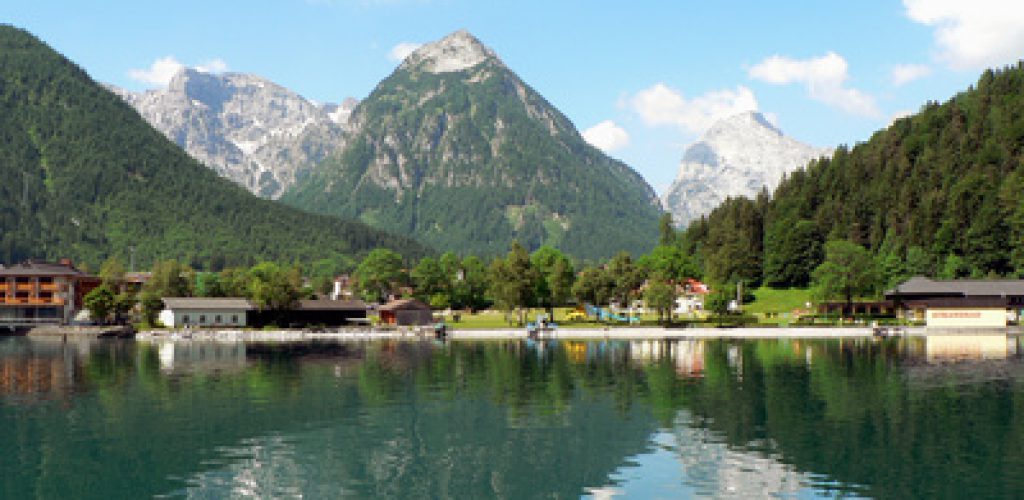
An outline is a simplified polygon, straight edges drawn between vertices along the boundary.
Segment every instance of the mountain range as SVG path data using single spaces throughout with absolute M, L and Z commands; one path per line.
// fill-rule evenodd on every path
M 390 247 L 410 257 L 429 254 L 430 250 L 407 238 L 393 235 L 350 220 L 307 213 L 273 201 L 260 199 L 201 165 L 141 118 L 138 113 L 110 90 L 92 80 L 86 72 L 25 31 L 0 24 L 0 164 L 0 245 L 0 262 L 11 263 L 30 258 L 69 257 L 95 266 L 113 254 L 127 260 L 129 249 L 134 249 L 141 266 L 172 257 L 197 267 L 214 270 L 231 265 L 248 265 L 264 259 L 286 262 L 312 262 L 317 259 L 354 260 L 376 247 Z
M 729 196 L 744 196 L 752 198 L 763 189 L 773 191 L 786 174 L 807 165 L 810 160 L 830 155 L 832 150 L 812 147 L 786 136 L 759 112 L 746 112 L 721 119 L 712 125 L 699 139 L 685 150 L 676 179 L 662 197 L 663 205 L 678 226 L 684 227 L 692 221 L 708 214 Z
M 316 104 L 281 86 L 258 76 L 238 73 L 212 74 L 185 67 L 175 75 L 166 87 L 137 93 L 111 86 L 113 90 L 134 107 L 150 124 L 218 174 L 239 184 L 259 196 L 276 199 L 302 175 L 327 156 L 340 151 L 345 143 L 348 118 L 356 104 L 355 99 L 347 99 L 340 104 Z
M 638 254 L 653 246 L 660 209 L 654 190 L 631 168 L 586 143 L 571 121 L 510 70 L 493 51 L 467 32 L 459 31 L 414 51 L 353 110 L 349 125 L 351 132 L 342 153 L 322 161 L 282 196 L 281 201 L 310 211 L 356 218 L 376 227 L 411 236 L 439 249 L 488 255 L 504 252 L 515 239 L 531 250 L 547 243 L 580 258 L 604 258 L 624 249 Z

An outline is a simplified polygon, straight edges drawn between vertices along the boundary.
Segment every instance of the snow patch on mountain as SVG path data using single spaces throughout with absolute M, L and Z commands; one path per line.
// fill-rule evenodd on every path
M 807 165 L 810 160 L 830 155 L 833 150 L 814 147 L 787 137 L 759 112 L 744 112 L 718 121 L 705 132 L 700 139 L 685 150 L 677 177 L 662 198 L 663 208 L 672 213 L 674 221 L 681 226 L 709 213 L 729 196 L 754 196 L 764 188 L 774 191 L 785 174 Z
M 135 108 L 148 122 L 186 150 L 189 154 L 221 175 L 243 186 L 257 195 L 276 199 L 295 182 L 296 177 L 329 154 L 340 150 L 344 145 L 349 118 L 356 104 L 353 98 L 339 104 L 318 105 L 287 89 L 258 76 L 238 73 L 210 74 L 186 67 L 177 73 L 166 88 L 137 93 L 113 87 L 109 87 Z

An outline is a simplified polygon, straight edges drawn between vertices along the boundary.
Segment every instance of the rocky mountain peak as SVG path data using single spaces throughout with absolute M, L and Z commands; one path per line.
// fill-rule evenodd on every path
M 489 59 L 497 59 L 497 55 L 466 30 L 460 30 L 446 36 L 439 40 L 423 45 L 407 57 L 403 62 L 399 69 L 420 69 L 433 73 L 442 73 L 462 71 L 473 67 Z
M 705 134 L 706 137 L 734 133 L 744 134 L 754 129 L 760 129 L 771 132 L 780 137 L 784 134 L 761 113 L 756 111 L 749 111 L 736 114 L 722 119 L 712 125 Z
M 315 104 L 292 91 L 256 75 L 237 73 L 212 74 L 184 67 L 171 80 L 166 88 L 135 93 L 120 89 L 113 89 L 137 109 L 148 122 L 186 150 L 191 155 L 227 178 L 264 197 L 277 198 L 294 182 L 296 176 L 343 146 L 349 118 L 356 104 L 355 100 L 347 100 L 341 104 Z
M 745 112 L 722 119 L 710 126 L 700 139 L 685 149 L 677 177 L 662 199 L 663 207 L 671 212 L 676 223 L 683 225 L 708 213 L 728 196 L 755 196 L 763 188 L 774 189 L 785 174 L 806 165 L 810 160 L 831 154 L 831 149 L 816 148 L 786 136 L 759 112 Z

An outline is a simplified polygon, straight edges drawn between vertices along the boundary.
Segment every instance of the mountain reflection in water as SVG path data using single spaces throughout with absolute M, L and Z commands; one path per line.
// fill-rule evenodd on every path
M 412 342 L 269 344 L 196 342 L 138 343 L 127 341 L 67 343 L 16 338 L 0 339 L 0 468 L 0 497 L 131 497 L 161 495 L 196 497 L 497 497 L 508 498 L 602 496 L 661 497 L 861 496 L 910 498 L 1014 496 L 1024 485 L 1024 428 L 1016 416 L 1024 414 L 1018 337 L 961 335 L 884 340 L 832 340 L 448 343 Z

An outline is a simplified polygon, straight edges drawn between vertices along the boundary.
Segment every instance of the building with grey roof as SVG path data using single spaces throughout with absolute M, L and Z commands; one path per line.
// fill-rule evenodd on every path
M 246 327 L 249 323 L 249 315 L 256 309 L 248 299 L 242 298 L 217 298 L 163 297 L 164 308 L 159 315 L 160 322 L 167 327 L 179 328 L 184 327 Z
M 1017 322 L 1024 307 L 1024 280 L 981 280 L 975 279 L 935 280 L 924 277 L 914 277 L 885 292 L 885 297 L 896 304 L 903 318 L 926 322 L 930 326 L 1006 326 L 1007 321 Z

